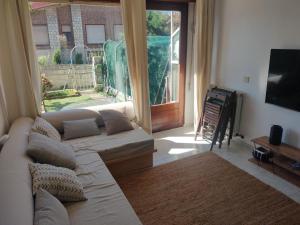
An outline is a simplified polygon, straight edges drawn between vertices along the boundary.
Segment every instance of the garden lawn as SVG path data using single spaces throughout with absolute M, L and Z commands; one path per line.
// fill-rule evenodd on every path
M 48 112 L 59 111 L 65 107 L 71 104 L 79 104 L 84 103 L 88 101 L 93 100 L 93 99 L 88 96 L 77 96 L 75 97 L 69 97 L 57 99 L 46 100 L 44 101 L 45 107 L 45 111 Z

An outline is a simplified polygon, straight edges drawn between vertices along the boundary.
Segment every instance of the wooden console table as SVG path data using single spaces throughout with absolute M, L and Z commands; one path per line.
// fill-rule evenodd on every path
M 269 137 L 265 136 L 257 138 L 250 140 L 253 142 L 255 149 L 257 146 L 255 145 L 258 145 L 270 151 L 273 155 L 272 160 L 274 164 L 287 170 L 299 176 L 300 176 L 300 170 L 298 170 L 294 169 L 291 165 L 294 161 L 300 162 L 300 149 L 283 143 L 280 145 L 273 145 L 269 143 Z

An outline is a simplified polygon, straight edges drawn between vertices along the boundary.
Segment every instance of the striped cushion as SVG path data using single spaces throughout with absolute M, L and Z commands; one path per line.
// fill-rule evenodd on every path
M 63 202 L 68 202 L 86 200 L 86 198 L 84 195 L 83 187 L 76 175 L 75 172 L 69 169 L 65 168 L 52 166 L 53 165 L 34 163 L 29 163 L 29 167 L 32 178 L 32 183 L 33 195 L 41 188 L 47 191 Z
M 35 120 L 35 121 L 32 128 L 33 131 L 44 135 L 57 141 L 61 141 L 61 137 L 58 131 L 48 122 L 46 120 L 39 117 L 38 116 Z

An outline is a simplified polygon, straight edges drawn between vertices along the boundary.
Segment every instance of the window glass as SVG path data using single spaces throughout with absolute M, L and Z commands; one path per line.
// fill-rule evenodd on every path
M 150 99 L 151 105 L 159 105 L 167 103 L 174 103 L 179 101 L 179 83 L 180 67 L 179 63 L 180 49 L 180 33 L 181 13 L 177 11 L 147 10 L 147 34 L 148 56 L 148 70 L 150 90 Z
M 122 21 L 121 10 L 119 6 L 99 6 L 84 4 L 70 4 L 66 5 L 42 2 L 42 4 L 37 2 L 32 2 L 30 5 L 33 28 L 33 36 L 37 47 L 36 52 L 42 84 L 42 111 L 48 111 L 46 112 L 95 107 L 102 105 L 128 101 L 132 100 L 125 45 L 122 33 Z M 48 44 L 47 48 L 40 44 Z
M 87 43 L 90 44 L 100 44 L 105 42 L 105 26 L 103 25 L 86 25 L 87 39 Z
M 33 33 L 34 41 L 36 45 L 49 45 L 49 41 L 48 30 L 47 25 L 33 25 Z

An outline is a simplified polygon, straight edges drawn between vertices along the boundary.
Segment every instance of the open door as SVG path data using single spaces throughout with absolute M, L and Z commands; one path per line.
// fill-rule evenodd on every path
M 148 60 L 148 68 L 150 93 L 152 124 L 153 132 L 165 130 L 182 126 L 184 122 L 184 107 L 185 85 L 186 56 L 187 26 L 187 11 L 188 7 L 186 3 L 158 2 L 147 2 L 147 30 Z

